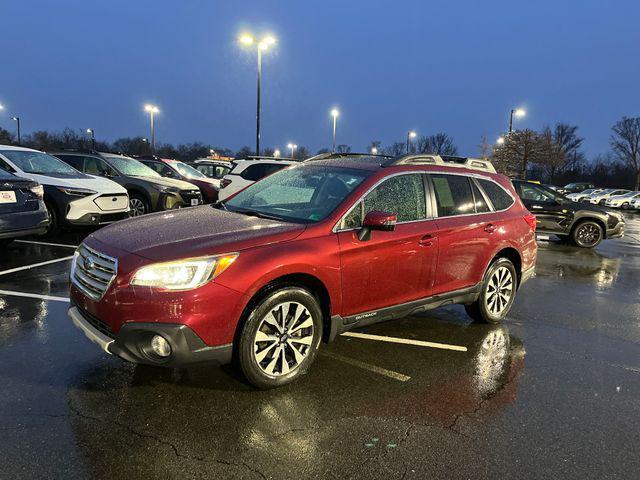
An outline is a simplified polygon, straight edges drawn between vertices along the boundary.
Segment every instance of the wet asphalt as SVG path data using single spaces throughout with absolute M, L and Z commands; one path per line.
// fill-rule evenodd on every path
M 448 478 L 639 478 L 640 469 L 640 215 L 627 215 L 627 235 L 623 239 L 606 241 L 594 250 L 584 250 L 556 241 L 541 241 L 535 277 L 523 287 L 507 320 L 500 326 L 471 324 L 460 306 L 449 307 L 362 329 L 369 334 L 465 346 L 467 352 L 344 337 L 323 348 L 310 373 L 296 383 L 277 390 L 255 392 L 232 367 L 172 370 L 133 365 L 102 353 L 66 318 L 69 259 L 22 270 L 18 268 L 71 256 L 74 248 L 19 242 L 0 252 L 0 478 L 240 478 L 244 479 L 369 478 L 399 479 Z M 45 241 L 76 246 L 83 234 L 67 234 Z M 6 292 L 42 295 L 48 298 L 29 298 Z

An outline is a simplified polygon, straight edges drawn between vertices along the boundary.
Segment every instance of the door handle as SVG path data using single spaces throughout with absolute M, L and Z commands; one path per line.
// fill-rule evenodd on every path
M 496 229 L 495 225 L 489 223 L 484 227 L 484 231 L 490 234 L 494 233 Z
M 543 209 L 543 207 L 539 205 L 532 205 L 532 208 L 535 209 Z
M 425 234 L 420 240 L 418 245 L 428 247 L 433 245 L 434 236 L 429 234 Z

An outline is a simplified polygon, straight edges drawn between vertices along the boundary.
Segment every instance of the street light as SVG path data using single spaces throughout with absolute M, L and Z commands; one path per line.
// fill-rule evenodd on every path
M 286 146 L 291 150 L 291 156 L 292 160 L 294 158 L 294 154 L 295 150 L 298 146 L 296 144 L 290 143 Z
M 260 125 L 261 103 L 261 73 L 262 51 L 267 49 L 276 43 L 275 37 L 268 35 L 264 36 L 259 42 L 251 33 L 244 33 L 239 38 L 239 42 L 243 45 L 247 47 L 257 44 L 257 96 L 256 119 L 256 155 L 260 156 Z
M 95 150 L 95 134 L 94 129 L 90 128 L 87 128 L 86 131 L 91 137 L 92 146 L 92 150 Z
M 407 134 L 406 147 L 406 151 L 408 155 L 410 151 L 410 148 L 411 140 L 417 136 L 417 133 L 414 131 L 409 131 Z
M 505 142 L 505 140 L 503 136 L 500 136 L 496 141 L 497 144 L 499 145 L 503 145 Z
M 276 158 L 280 157 L 281 153 L 282 152 L 278 149 L 276 149 L 275 151 L 274 149 L 273 156 Z
M 17 122 L 17 142 L 19 146 L 21 143 L 21 134 L 20 121 L 20 117 L 16 116 L 15 115 L 12 119 Z
M 151 149 L 153 153 L 155 150 L 155 135 L 154 118 L 154 114 L 159 113 L 159 109 L 156 105 L 146 104 L 144 108 L 150 115 L 151 138 Z
M 378 153 L 378 149 L 376 147 L 372 147 L 371 150 L 371 154 L 376 155 Z
M 1 103 L 0 106 L 0 110 L 4 110 L 4 107 Z
M 330 113 L 333 118 L 333 141 L 332 152 L 336 152 L 336 131 L 337 117 L 338 117 L 340 113 L 338 109 L 337 108 L 333 108 Z
M 522 108 L 518 108 L 514 109 L 511 109 L 510 113 L 509 126 L 509 133 L 513 132 L 512 131 L 513 120 L 514 116 L 518 118 L 524 117 L 526 115 L 526 111 Z

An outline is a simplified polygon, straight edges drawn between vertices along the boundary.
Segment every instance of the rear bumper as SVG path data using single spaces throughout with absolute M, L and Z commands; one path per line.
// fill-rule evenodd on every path
M 609 239 L 616 238 L 620 238 L 624 236 L 624 228 L 625 224 L 621 220 L 614 228 L 606 230 L 606 238 Z
M 46 233 L 49 223 L 48 215 L 43 206 L 40 210 L 25 212 L 20 212 L 0 215 L 0 238 L 12 238 L 30 235 L 36 235 Z
M 208 346 L 187 325 L 175 324 L 131 322 L 123 325 L 117 335 L 110 333 L 107 326 L 97 319 L 82 311 L 77 306 L 73 305 L 68 309 L 68 314 L 74 324 L 78 328 L 93 342 L 106 352 L 120 357 L 130 362 L 150 365 L 170 367 L 182 367 L 197 364 L 216 364 L 221 365 L 230 363 L 232 356 L 232 344 L 217 346 Z M 160 335 L 170 343 L 172 354 L 168 357 L 162 358 L 155 356 L 149 348 L 151 339 L 155 335 Z

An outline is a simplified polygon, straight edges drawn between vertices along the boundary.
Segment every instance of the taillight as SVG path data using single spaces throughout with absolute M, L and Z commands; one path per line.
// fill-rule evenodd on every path
M 525 221 L 530 227 L 533 232 L 535 232 L 536 228 L 537 221 L 535 215 L 529 213 L 523 217 Z
M 232 180 L 228 179 L 222 179 L 220 183 L 221 188 L 225 188 L 226 187 L 232 183 Z

